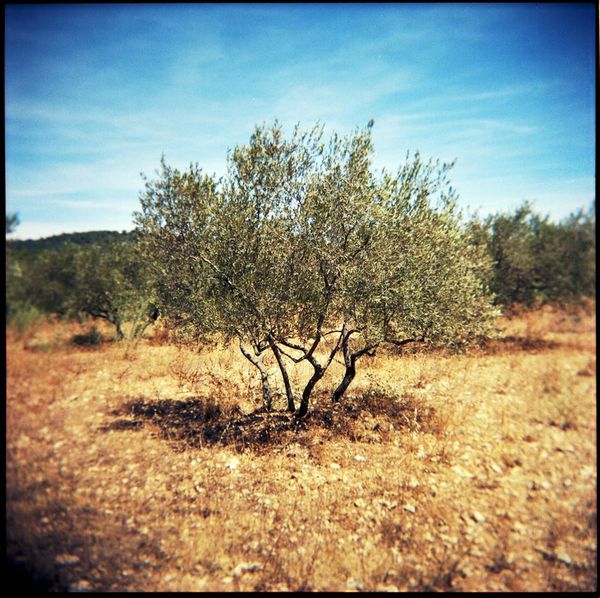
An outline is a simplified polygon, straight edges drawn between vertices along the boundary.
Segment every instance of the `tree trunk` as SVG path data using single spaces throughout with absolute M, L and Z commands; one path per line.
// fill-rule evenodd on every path
M 125 336 L 122 330 L 120 322 L 118 320 L 114 322 L 113 322 L 116 328 L 118 338 L 121 340 L 125 338 Z
M 352 360 L 352 366 L 346 367 L 346 371 L 344 377 L 339 385 L 334 392 L 332 396 L 332 402 L 338 402 L 342 398 L 355 376 L 356 372 L 355 363 L 355 359 Z
M 276 359 L 280 369 L 284 384 L 286 393 L 287 401 L 287 410 L 292 413 L 295 411 L 295 406 L 294 401 L 293 394 L 287 371 L 282 357 L 281 352 L 275 343 L 269 340 L 271 347 Z
M 271 411 L 272 405 L 272 393 L 267 373 L 265 369 L 261 365 L 260 371 L 262 386 L 263 403 L 266 411 Z
M 356 361 L 365 354 L 373 355 L 377 345 L 375 344 L 370 345 L 354 353 L 351 352 L 349 343 L 350 339 L 350 335 L 347 335 L 342 343 L 342 347 L 346 369 L 344 377 L 341 382 L 332 395 L 332 402 L 338 402 L 343 396 L 356 375 Z
M 297 413 L 296 412 L 297 417 L 304 417 L 308 410 L 310 396 L 314 387 L 317 383 L 323 376 L 325 372 L 325 368 L 313 365 L 315 371 L 313 375 L 309 380 L 307 384 L 304 389 L 301 399 L 300 407 Z
M 245 349 L 240 340 L 240 349 L 243 355 L 259 370 L 262 384 L 262 392 L 264 407 L 266 411 L 270 411 L 272 407 L 272 394 L 267 371 L 257 358 L 253 357 L 250 352 Z

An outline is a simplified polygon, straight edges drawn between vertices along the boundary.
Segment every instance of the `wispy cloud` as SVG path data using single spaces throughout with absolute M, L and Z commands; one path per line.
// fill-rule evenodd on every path
M 593 35 L 593 28 L 582 21 L 582 33 L 563 40 L 548 18 L 542 32 L 525 8 L 501 5 L 355 5 L 134 5 L 31 6 L 7 11 L 5 108 L 7 208 L 21 212 L 22 229 L 41 218 L 40 209 L 58 208 L 65 221 L 83 223 L 81 212 L 96 216 L 104 210 L 124 219 L 137 208 L 142 172 L 152 176 L 162 153 L 172 165 L 182 168 L 196 161 L 208 172 L 224 173 L 227 149 L 247 141 L 254 125 L 279 119 L 288 129 L 298 122 L 305 128 L 321 120 L 329 131 L 347 132 L 375 118 L 376 164 L 396 169 L 409 149 L 443 160 L 459 159 L 454 173 L 465 204 L 477 204 L 495 191 L 484 180 L 501 179 L 510 196 L 529 194 L 544 181 L 551 186 L 540 201 L 552 202 L 552 188 L 568 191 L 567 178 L 594 181 L 594 107 L 587 77 L 593 81 L 593 71 L 568 66 L 585 64 L 585 35 Z

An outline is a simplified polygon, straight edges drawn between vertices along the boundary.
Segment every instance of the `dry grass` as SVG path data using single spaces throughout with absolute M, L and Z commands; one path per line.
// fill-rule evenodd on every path
M 170 344 L 164 332 L 135 343 L 111 343 L 111 329 L 97 326 L 104 342 L 94 345 L 74 345 L 72 337 L 90 332 L 90 327 L 55 323 L 41 324 L 24 339 L 7 332 L 7 555 L 15 577 L 33 589 L 113 591 L 400 590 L 427 591 L 576 591 L 596 589 L 596 404 L 595 317 L 547 310 L 502 321 L 504 339 L 459 353 L 415 351 L 365 358 L 347 400 L 331 409 L 326 392 L 342 373 L 337 363 L 321 382 L 309 417 L 298 426 L 285 413 L 259 414 L 260 391 L 254 370 L 235 348 L 186 348 Z M 309 371 L 301 369 L 291 377 L 298 386 Z

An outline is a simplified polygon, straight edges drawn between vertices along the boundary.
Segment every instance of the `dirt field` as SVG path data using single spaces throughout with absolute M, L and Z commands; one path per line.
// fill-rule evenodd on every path
M 258 405 L 259 391 L 256 373 L 236 349 L 201 348 L 199 352 L 167 344 L 159 335 L 134 344 L 105 342 L 97 346 L 77 346 L 69 340 L 83 329 L 75 325 L 48 323 L 21 337 L 7 331 L 6 488 L 7 554 L 11 574 L 26 587 L 49 590 L 102 591 L 374 590 L 539 591 L 596 590 L 597 492 L 595 317 L 543 311 L 502 322 L 504 338 L 462 353 L 436 352 L 381 353 L 364 361 L 344 403 L 332 411 L 326 395 L 343 370 L 337 363 L 322 381 L 307 422 L 295 427 L 286 415 L 248 416 Z M 307 372 L 301 370 L 293 380 L 298 386 Z

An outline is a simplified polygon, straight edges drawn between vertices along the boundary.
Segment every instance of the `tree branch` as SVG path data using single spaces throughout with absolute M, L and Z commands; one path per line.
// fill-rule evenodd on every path
M 426 337 L 422 336 L 419 338 L 409 338 L 401 340 L 392 339 L 386 338 L 384 342 L 392 344 L 396 346 L 403 346 L 409 343 L 414 342 L 424 342 L 425 338 Z

